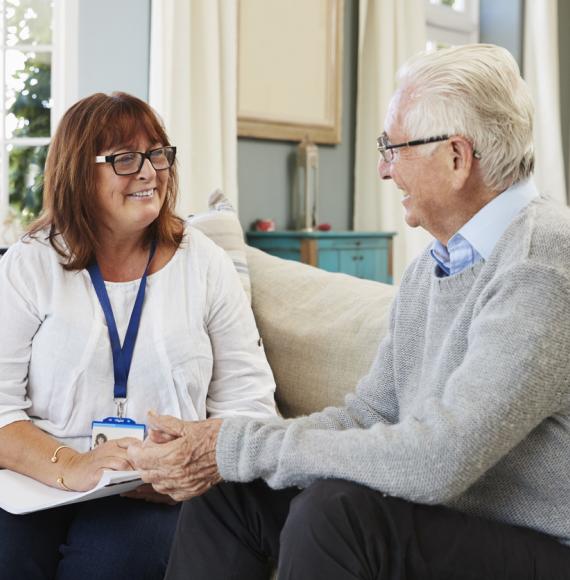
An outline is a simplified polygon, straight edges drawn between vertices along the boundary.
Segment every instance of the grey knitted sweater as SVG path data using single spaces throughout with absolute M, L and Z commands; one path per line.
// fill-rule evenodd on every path
M 339 478 L 355 481 L 390 495 L 425 504 L 445 504 L 465 512 L 542 531 L 570 543 L 570 211 L 540 197 L 521 212 L 500 239 L 490 259 L 446 279 L 434 276 L 434 263 L 427 251 L 408 268 L 392 309 L 390 331 L 381 344 L 369 373 L 358 383 L 355 394 L 347 395 L 344 408 L 332 408 L 298 419 L 265 421 L 234 417 L 224 420 L 217 444 L 217 461 L 223 479 L 243 482 L 263 477 L 272 487 L 306 486 L 318 478 Z

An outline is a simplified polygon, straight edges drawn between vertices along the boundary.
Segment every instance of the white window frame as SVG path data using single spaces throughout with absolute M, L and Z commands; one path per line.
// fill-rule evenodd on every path
M 52 19 L 52 43 L 48 45 L 31 45 L 19 44 L 13 47 L 7 47 L 5 41 L 4 20 L 3 15 L 0 21 L 0 82 L 2 95 L 6 94 L 5 68 L 6 64 L 6 51 L 11 49 L 30 50 L 36 52 L 51 52 L 51 92 L 52 108 L 50 112 L 50 122 L 52 135 L 64 111 L 78 98 L 78 42 L 79 0 L 54 0 Z M 0 169 L 1 173 L 0 194 L 0 240 L 3 236 L 4 221 L 9 215 L 9 155 L 6 145 L 37 146 L 49 144 L 51 136 L 41 137 L 5 138 L 4 96 L 1 103 L 0 120 L 2 124 L 0 138 Z M 4 0 L 0 0 L 1 8 Z
M 430 41 L 452 45 L 457 45 L 471 43 L 479 42 L 479 0 L 463 0 L 463 10 L 457 10 L 451 7 L 439 4 L 434 4 L 429 0 L 425 0 L 426 6 L 427 39 Z

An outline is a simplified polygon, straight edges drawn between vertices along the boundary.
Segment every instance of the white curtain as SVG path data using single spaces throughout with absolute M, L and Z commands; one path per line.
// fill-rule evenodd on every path
M 237 182 L 237 0 L 152 0 L 149 102 L 162 117 L 171 140 L 176 145 L 180 174 L 180 198 L 178 210 L 181 215 L 203 211 L 207 206 L 208 195 L 216 188 L 221 188 L 237 210 L 238 199 Z
M 563 158 L 560 113 L 558 26 L 557 9 L 558 0 L 525 0 L 524 48 L 523 63 L 525 79 L 529 85 L 535 104 L 535 180 L 540 191 L 562 202 L 567 203 L 564 173 L 565 171 L 565 162 Z
M 372 230 L 395 231 L 397 235 L 394 241 L 394 279 L 399 282 L 401 274 L 410 261 L 428 244 L 432 237 L 420 228 L 412 229 L 405 224 L 401 203 L 401 194 L 391 181 L 380 181 L 377 172 L 378 153 L 375 148 L 377 138 L 383 130 L 384 120 L 390 99 L 396 87 L 396 71 L 409 57 L 426 48 L 426 26 L 424 0 L 360 0 L 359 11 L 358 78 L 355 179 L 354 230 Z

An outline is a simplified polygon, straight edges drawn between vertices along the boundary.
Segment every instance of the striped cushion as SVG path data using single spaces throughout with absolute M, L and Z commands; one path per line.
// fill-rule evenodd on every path
M 251 285 L 245 249 L 244 236 L 237 214 L 232 205 L 219 188 L 211 194 L 208 201 L 209 211 L 190 215 L 187 222 L 201 231 L 227 252 L 237 271 L 247 296 L 251 303 Z

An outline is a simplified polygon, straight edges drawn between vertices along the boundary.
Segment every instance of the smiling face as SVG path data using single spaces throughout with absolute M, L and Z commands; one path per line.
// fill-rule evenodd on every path
M 451 142 L 444 141 L 435 145 L 426 145 L 398 149 L 394 161 L 388 163 L 380 156 L 378 166 L 379 176 L 383 179 L 392 179 L 398 188 L 403 193 L 402 204 L 404 208 L 406 223 L 412 227 L 422 227 L 436 237 L 453 235 L 452 216 L 457 198 L 452 178 L 454 160 Z M 395 144 L 411 140 L 404 130 L 403 116 L 409 103 L 406 93 L 398 91 L 391 102 L 385 124 L 385 130 L 391 142 Z M 422 135 L 421 138 L 428 138 L 432 135 Z
M 98 164 L 97 169 L 97 197 L 99 213 L 97 221 L 101 230 L 107 231 L 117 236 L 143 233 L 152 222 L 157 219 L 165 199 L 170 169 L 156 171 L 146 158 L 141 169 L 138 173 L 126 176 L 116 175 L 111 163 Z M 109 155 L 131 151 L 147 152 L 165 144 L 151 142 L 147 136 L 139 135 L 129 143 L 99 152 L 98 155 Z

